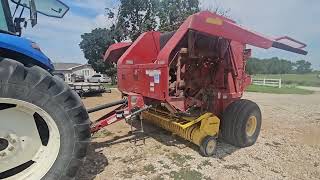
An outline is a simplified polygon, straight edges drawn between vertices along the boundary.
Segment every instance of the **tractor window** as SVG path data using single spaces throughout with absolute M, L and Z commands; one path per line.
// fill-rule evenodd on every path
M 4 8 L 0 0 L 0 30 L 7 31 L 8 31 L 8 27 L 6 17 L 4 12 Z
M 66 14 L 69 9 L 69 7 L 60 1 L 58 0 L 34 0 L 37 12 L 44 15 L 51 17 L 61 18 Z M 10 0 L 16 4 L 19 4 L 27 8 L 31 8 L 29 6 L 29 0 Z

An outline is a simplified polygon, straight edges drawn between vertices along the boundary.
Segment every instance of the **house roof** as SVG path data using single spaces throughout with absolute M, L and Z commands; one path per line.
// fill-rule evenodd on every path
M 55 70 L 70 70 L 75 67 L 82 65 L 83 64 L 75 63 L 53 63 Z

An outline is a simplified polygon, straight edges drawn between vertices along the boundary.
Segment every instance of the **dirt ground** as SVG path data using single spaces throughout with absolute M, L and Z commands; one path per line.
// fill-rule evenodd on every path
M 120 122 L 106 128 L 94 138 L 89 150 L 87 159 L 84 165 L 80 170 L 77 179 L 90 180 L 129 179 L 188 179 L 192 180 L 203 179 L 320 179 L 320 92 L 310 95 L 283 95 L 252 93 L 246 93 L 245 98 L 255 101 L 261 107 L 263 118 L 262 129 L 256 144 L 250 147 L 240 149 L 222 142 L 218 143 L 217 154 L 213 157 L 207 158 L 199 155 L 197 147 L 161 129 L 145 124 L 145 130 L 144 137 L 140 133 L 135 136 L 129 134 L 130 128 L 126 123 Z M 91 97 L 83 100 L 86 106 L 90 107 L 119 99 L 120 95 L 116 89 L 110 94 L 105 94 L 101 97 Z M 94 121 L 111 109 L 89 115 Z M 134 140 L 136 136 L 139 137 L 135 145 Z M 145 145 L 142 141 L 141 137 L 145 138 Z

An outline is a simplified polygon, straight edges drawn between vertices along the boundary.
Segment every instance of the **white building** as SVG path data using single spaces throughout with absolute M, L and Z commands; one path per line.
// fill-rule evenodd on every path
M 60 73 L 64 74 L 66 83 L 67 82 L 73 82 L 74 80 L 75 75 L 79 77 L 83 77 L 85 82 L 87 82 L 87 79 L 97 73 L 92 67 L 91 65 L 87 64 L 69 63 L 54 63 L 55 71 L 55 73 Z

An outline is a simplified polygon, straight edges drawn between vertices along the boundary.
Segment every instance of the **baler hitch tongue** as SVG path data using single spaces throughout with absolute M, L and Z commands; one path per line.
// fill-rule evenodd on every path
M 122 120 L 126 120 L 128 122 L 132 117 L 141 113 L 142 112 L 147 110 L 151 108 L 153 106 L 147 106 L 145 105 L 139 109 L 133 112 L 130 110 L 132 110 L 128 104 L 128 99 L 123 99 L 121 100 L 102 105 L 86 110 L 90 113 L 96 112 L 104 109 L 116 106 L 118 106 L 118 107 L 101 118 L 96 121 L 91 123 L 91 133 L 93 133 L 97 132 L 104 127 L 108 126 L 109 125 Z
M 124 116 L 124 119 L 127 120 L 131 119 L 132 116 L 138 115 L 138 114 L 151 108 L 152 108 L 151 104 L 150 106 L 147 106 L 136 111 L 126 116 Z

